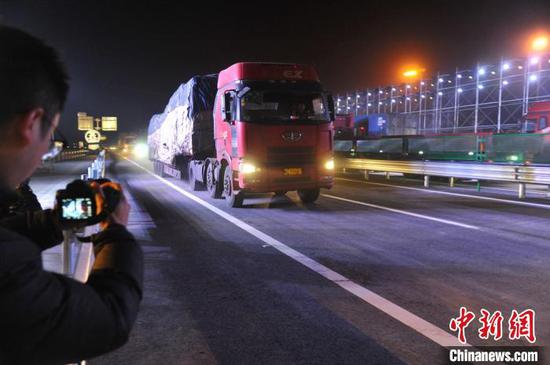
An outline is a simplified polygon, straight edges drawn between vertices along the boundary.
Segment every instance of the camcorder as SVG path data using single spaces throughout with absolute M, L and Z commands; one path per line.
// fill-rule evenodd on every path
M 112 182 L 108 179 L 99 179 L 95 180 L 76 180 L 68 184 L 65 189 L 56 191 L 56 202 L 58 218 L 60 224 L 63 229 L 81 228 L 87 226 L 97 224 L 105 220 L 116 208 L 120 200 L 121 196 L 120 186 Z

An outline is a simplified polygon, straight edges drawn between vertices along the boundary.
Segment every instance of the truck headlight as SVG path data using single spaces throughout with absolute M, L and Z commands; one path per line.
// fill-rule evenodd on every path
M 136 158 L 145 158 L 148 154 L 148 146 L 142 143 L 140 143 L 134 146 L 133 153 Z
M 331 160 L 326 161 L 324 165 L 324 168 L 327 170 L 334 170 L 335 166 L 334 161 L 334 159 L 329 159 Z
M 244 162 L 239 165 L 239 171 L 244 174 L 251 174 L 256 172 L 256 166 L 250 163 L 249 163 Z

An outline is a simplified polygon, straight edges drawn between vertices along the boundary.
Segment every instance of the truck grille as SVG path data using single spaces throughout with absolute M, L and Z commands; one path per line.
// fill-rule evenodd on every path
M 269 166 L 298 165 L 307 164 L 312 164 L 316 162 L 315 153 L 315 147 L 270 147 L 267 151 L 267 160 L 266 164 Z

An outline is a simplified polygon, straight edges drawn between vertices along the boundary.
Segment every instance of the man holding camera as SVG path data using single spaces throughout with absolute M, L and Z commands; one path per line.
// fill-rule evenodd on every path
M 95 263 L 87 283 L 83 284 L 66 277 L 42 270 L 41 251 L 60 243 L 62 236 L 56 212 L 50 210 L 32 211 L 0 218 L 0 364 L 62 364 L 101 355 L 124 344 L 135 321 L 142 294 L 143 260 L 142 251 L 133 237 L 125 228 L 128 222 L 129 206 L 122 194 L 117 204 L 102 223 L 103 230 L 94 238 Z M 68 90 L 67 76 L 55 50 L 33 37 L 16 29 L 0 26 L 0 149 L 0 208 L 13 203 L 15 187 L 27 179 L 40 164 L 42 155 L 48 151 L 52 134 L 58 123 Z M 102 195 L 101 189 L 97 187 L 96 193 Z

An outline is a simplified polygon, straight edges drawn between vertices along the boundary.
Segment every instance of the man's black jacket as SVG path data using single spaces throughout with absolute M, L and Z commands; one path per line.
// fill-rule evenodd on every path
M 143 266 L 142 251 L 131 234 L 122 225 L 111 225 L 94 239 L 95 262 L 87 283 L 83 284 L 64 276 L 43 271 L 40 252 L 61 242 L 62 237 L 51 210 L 36 211 L 0 219 L 0 364 L 62 364 L 98 356 L 123 345 L 127 340 L 131 328 L 136 318 L 142 294 Z M 8 192 L 0 189 L 0 204 L 8 201 Z

